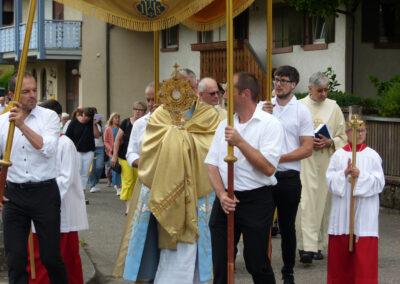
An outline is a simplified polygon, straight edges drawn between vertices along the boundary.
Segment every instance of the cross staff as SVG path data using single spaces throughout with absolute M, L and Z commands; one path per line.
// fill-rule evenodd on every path
M 352 139 L 352 167 L 355 168 L 356 166 L 357 132 L 357 128 L 363 124 L 363 120 L 360 119 L 360 115 L 357 113 L 352 113 L 352 109 L 355 107 L 350 107 L 350 118 L 349 123 L 353 130 Z M 349 252 L 353 252 L 354 234 L 354 190 L 356 179 L 352 177 L 351 180 L 351 190 L 350 211 L 350 215 L 349 236 Z
M 27 22 L 25 35 L 23 47 L 21 55 L 20 62 L 18 69 L 18 75 L 17 77 L 14 101 L 19 102 L 22 83 L 26 67 L 27 56 L 33 23 L 35 13 L 36 5 L 37 0 L 31 0 L 30 2 L 28 18 Z M 15 127 L 15 122 L 11 120 L 9 127 L 6 145 L 3 160 L 0 161 L 2 168 L 0 176 L 0 202 L 4 201 L 3 200 L 4 191 L 7 177 L 8 167 L 12 166 L 10 159 L 10 157 L 13 139 Z M 30 258 L 31 276 L 32 279 L 36 279 L 36 275 L 34 259 L 33 239 L 31 230 L 28 238 Z

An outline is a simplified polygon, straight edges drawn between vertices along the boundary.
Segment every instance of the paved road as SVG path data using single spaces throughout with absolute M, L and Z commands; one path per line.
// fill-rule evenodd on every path
M 80 233 L 80 238 L 82 242 L 86 243 L 85 250 L 88 254 L 94 265 L 96 270 L 96 278 L 92 279 L 92 283 L 132 283 L 121 279 L 112 279 L 111 273 L 119 246 L 120 239 L 125 220 L 125 209 L 123 201 L 119 200 L 112 188 L 108 188 L 102 181 L 101 187 L 102 191 L 95 193 L 87 193 L 90 203 L 87 208 L 89 218 L 90 230 Z M 381 236 L 379 254 L 379 283 L 383 284 L 400 283 L 399 277 L 400 265 L 400 215 L 384 213 L 383 211 L 380 216 L 380 232 Z M 316 261 L 310 266 L 306 267 L 302 264 L 296 262 L 295 273 L 295 279 L 297 284 L 315 284 L 326 283 L 326 267 L 327 263 L 325 258 L 324 260 Z M 277 283 L 281 283 L 280 278 L 280 270 L 282 263 L 280 256 L 280 236 L 272 240 L 273 252 L 272 258 L 273 266 L 276 275 Z M 241 253 L 238 258 L 237 263 L 237 268 L 235 276 L 235 283 L 239 284 L 252 283 L 251 278 L 246 271 Z

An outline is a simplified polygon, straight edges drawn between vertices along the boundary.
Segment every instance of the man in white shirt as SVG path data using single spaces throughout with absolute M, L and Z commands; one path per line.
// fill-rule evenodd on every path
M 298 206 L 300 201 L 302 188 L 300 178 L 301 160 L 312 155 L 313 146 L 314 128 L 311 114 L 307 107 L 300 103 L 292 93 L 299 81 L 299 73 L 293 66 L 280 66 L 274 73 L 274 84 L 276 96 L 269 102 L 261 103 L 258 105 L 263 105 L 263 110 L 267 111 L 275 116 L 281 123 L 284 129 L 284 141 L 282 149 L 282 154 L 277 169 L 276 176 L 278 183 L 273 190 L 274 201 L 278 211 L 278 216 L 281 239 L 282 257 L 284 265 L 282 268 L 282 277 L 285 284 L 290 284 L 294 283 L 293 268 L 295 263 L 296 243 L 296 238 L 295 223 Z
M 275 283 L 275 278 L 268 256 L 268 239 L 273 216 L 274 206 L 272 188 L 277 182 L 274 174 L 281 155 L 281 146 L 283 142 L 283 128 L 276 118 L 258 108 L 256 103 L 260 88 L 257 79 L 250 73 L 241 72 L 235 74 L 233 78 L 233 94 L 235 115 L 234 120 L 234 127 L 228 126 L 226 120 L 222 121 L 219 125 L 205 162 L 209 169 L 209 177 L 217 197 L 214 203 L 210 220 L 214 277 L 214 284 L 227 283 L 227 214 L 235 211 L 235 247 L 241 234 L 243 234 L 244 256 L 247 270 L 251 273 L 254 283 Z M 229 199 L 227 192 L 227 164 L 223 161 L 227 154 L 227 142 L 234 146 L 235 154 L 238 160 L 235 164 L 234 181 L 235 199 Z
M 35 78 L 29 73 L 25 73 L 23 78 L 20 101 L 15 102 L 9 113 L 0 116 L 0 150 L 4 154 L 6 144 L 9 122 L 14 121 L 16 125 L 10 159 L 13 164 L 8 170 L 7 183 L 3 200 L 3 218 L 5 251 L 7 260 L 10 283 L 28 283 L 28 274 L 26 270 L 27 252 L 27 242 L 32 220 L 38 234 L 40 252 L 43 263 L 47 270 L 51 283 L 58 284 L 68 283 L 66 268 L 60 253 L 60 195 L 56 180 L 56 171 L 51 169 L 56 169 L 56 156 L 59 134 L 59 119 L 56 112 L 37 106 L 37 88 Z M 9 82 L 9 90 L 14 93 L 16 73 Z

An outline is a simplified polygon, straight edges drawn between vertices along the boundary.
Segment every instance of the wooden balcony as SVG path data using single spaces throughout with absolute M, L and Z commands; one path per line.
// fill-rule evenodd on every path
M 212 77 L 219 82 L 224 83 L 227 81 L 226 74 L 227 64 L 226 41 L 218 42 L 198 44 L 192 44 L 191 47 L 192 51 L 200 51 L 200 78 L 207 77 Z M 261 91 L 259 96 L 259 100 L 265 100 L 266 96 L 266 71 L 260 61 L 253 49 L 247 40 L 238 40 L 234 42 L 234 72 L 245 71 L 252 73 L 256 76 L 260 83 Z

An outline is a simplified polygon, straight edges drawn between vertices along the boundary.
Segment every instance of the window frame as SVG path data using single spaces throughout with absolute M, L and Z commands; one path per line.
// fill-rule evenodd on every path
M 161 52 L 174 52 L 179 50 L 179 30 L 180 32 L 179 24 L 177 25 L 172 27 L 168 29 L 162 30 L 162 46 L 160 49 Z M 168 47 L 167 44 L 167 30 L 171 30 L 169 29 L 174 28 L 176 27 L 177 29 L 177 45 L 173 47 Z

